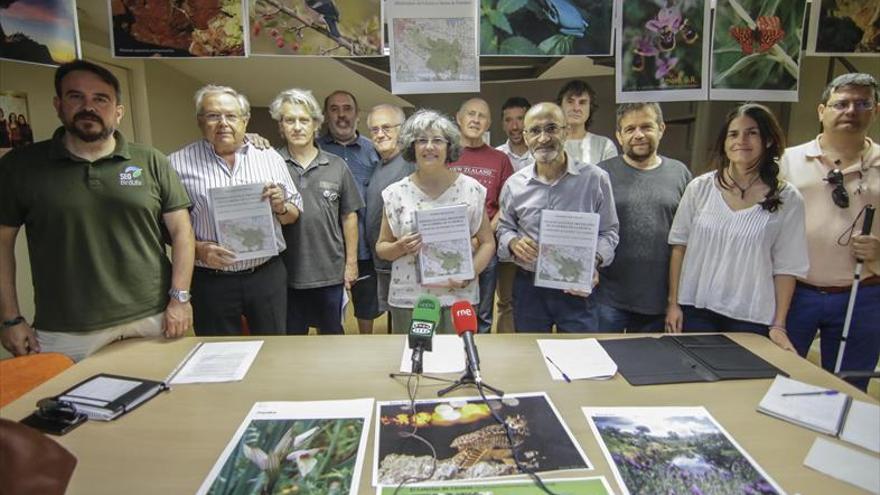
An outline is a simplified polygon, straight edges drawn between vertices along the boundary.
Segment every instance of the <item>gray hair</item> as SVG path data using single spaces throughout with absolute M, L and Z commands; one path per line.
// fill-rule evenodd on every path
M 645 109 L 650 109 L 654 111 L 656 118 L 656 122 L 659 128 L 664 124 L 664 119 L 662 110 L 659 104 L 655 102 L 639 102 L 635 103 L 626 103 L 618 104 L 616 110 L 616 124 L 617 130 L 621 130 L 621 120 L 629 113 Z
M 273 119 L 280 122 L 283 117 L 281 114 L 281 107 L 286 103 L 303 106 L 312 119 L 315 123 L 315 128 L 320 127 L 324 120 L 324 116 L 318 103 L 311 91 L 295 88 L 280 92 L 269 105 L 269 113 Z
M 426 135 L 430 131 L 438 131 L 448 141 L 446 162 L 450 163 L 458 160 L 461 153 L 461 134 L 457 127 L 448 116 L 438 111 L 427 109 L 420 109 L 407 119 L 402 128 L 399 139 L 404 159 L 411 162 L 416 162 L 415 147 L 415 140 Z
M 226 94 L 235 98 L 238 102 L 241 110 L 242 116 L 249 117 L 250 115 L 250 105 L 248 99 L 242 94 L 230 87 L 211 84 L 208 84 L 198 89 L 195 94 L 194 98 L 197 116 L 202 113 L 202 107 L 205 96 L 209 94 Z
M 875 105 L 880 101 L 880 86 L 875 78 L 869 74 L 863 73 L 847 73 L 837 77 L 826 86 L 821 96 L 821 102 L 823 105 L 828 103 L 832 93 L 843 87 L 858 87 L 871 88 Z
M 406 116 L 402 108 L 398 106 L 389 104 L 379 104 L 371 108 L 367 116 L 367 123 L 369 127 L 370 120 L 374 112 L 381 110 L 388 110 L 394 112 L 398 119 L 401 124 L 406 121 Z

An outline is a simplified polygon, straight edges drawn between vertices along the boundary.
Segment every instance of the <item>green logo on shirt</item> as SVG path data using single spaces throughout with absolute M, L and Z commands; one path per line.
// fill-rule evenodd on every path
M 142 173 L 142 168 L 135 166 L 128 166 L 119 175 L 119 182 L 121 186 L 143 186 Z

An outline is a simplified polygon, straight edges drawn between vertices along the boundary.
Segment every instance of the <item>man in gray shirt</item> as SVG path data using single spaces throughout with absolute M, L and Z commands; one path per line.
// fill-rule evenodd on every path
M 367 122 L 373 144 L 381 158 L 381 162 L 374 170 L 366 189 L 366 236 L 368 245 L 373 253 L 376 275 L 376 280 L 363 280 L 357 283 L 375 283 L 377 288 L 378 304 L 379 311 L 388 311 L 388 292 L 391 274 L 391 262 L 383 260 L 375 254 L 375 247 L 379 236 L 384 210 L 382 192 L 387 186 L 404 178 L 413 173 L 415 169 L 414 163 L 407 161 L 402 157 L 399 140 L 400 129 L 405 120 L 405 114 L 400 107 L 381 103 L 373 108 L 368 115 Z
M 692 175 L 684 163 L 658 155 L 657 150 L 665 128 L 662 111 L 657 103 L 618 104 L 616 137 L 625 154 L 599 162 L 598 166 L 607 172 L 611 180 L 617 214 L 620 221 L 619 241 L 613 263 L 600 269 L 600 282 L 594 294 L 592 311 L 597 321 L 598 330 L 604 332 L 638 332 L 663 331 L 667 303 L 668 271 L 670 249 L 667 238 L 677 206 Z

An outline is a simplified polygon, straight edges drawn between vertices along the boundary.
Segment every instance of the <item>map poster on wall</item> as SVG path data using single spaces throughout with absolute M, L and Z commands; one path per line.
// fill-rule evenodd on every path
M 28 110 L 26 93 L 22 92 L 0 90 L 0 157 L 11 149 L 32 144 L 34 140 L 32 128 Z
M 300 0 L 293 2 L 286 0 L 250 0 L 249 5 L 250 55 L 287 56 L 342 56 L 347 57 L 382 56 L 383 40 L 381 0 Z
M 709 44 L 710 9 L 708 0 L 623 0 L 617 26 L 615 66 L 617 75 L 615 79 L 617 103 L 706 100 L 708 94 Z
M 422 94 L 479 92 L 480 88 L 477 21 L 478 13 L 478 0 L 425 0 L 417 2 L 410 0 L 388 0 L 386 6 L 389 31 L 391 80 L 392 94 Z
M 484 56 L 500 55 L 505 56 L 555 56 L 576 55 L 611 56 L 614 6 L 616 2 L 609 0 L 550 0 L 538 1 L 516 0 L 481 0 L 480 53 Z
M 812 0 L 812 9 L 808 34 L 807 55 L 859 57 L 880 57 L 880 3 L 876 0 Z
M 717 0 L 712 41 L 712 81 L 710 91 L 710 100 L 755 101 L 797 101 L 803 28 L 807 0 L 779 0 L 775 2 L 766 2 L 762 0 Z
M 81 57 L 81 51 L 75 2 L 74 0 L 2 0 L 0 4 L 0 59 L 44 65 L 57 66 L 74 60 Z
M 244 0 L 182 0 L 145 2 L 141 0 L 109 0 L 111 41 L 111 51 L 114 57 L 125 58 L 166 57 L 186 58 L 207 57 L 242 57 L 246 55 Z

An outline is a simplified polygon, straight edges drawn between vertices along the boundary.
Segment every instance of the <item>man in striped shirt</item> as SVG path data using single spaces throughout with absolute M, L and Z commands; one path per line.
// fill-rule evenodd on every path
M 213 206 L 209 201 L 209 189 L 257 183 L 264 184 L 262 198 L 270 202 L 274 214 L 275 242 L 279 253 L 286 248 L 280 225 L 296 223 L 302 209 L 302 199 L 292 181 L 282 157 L 274 149 L 258 149 L 245 140 L 245 132 L 250 114 L 250 107 L 247 98 L 230 87 L 207 85 L 197 91 L 195 96 L 198 124 L 204 137 L 169 156 L 171 164 L 178 173 L 192 201 L 191 217 L 196 237 L 196 266 L 193 279 L 193 306 L 195 331 L 197 335 L 236 335 L 241 333 L 241 315 L 245 316 L 251 334 L 285 334 L 287 272 L 278 256 L 237 261 L 236 253 L 218 243 Z

